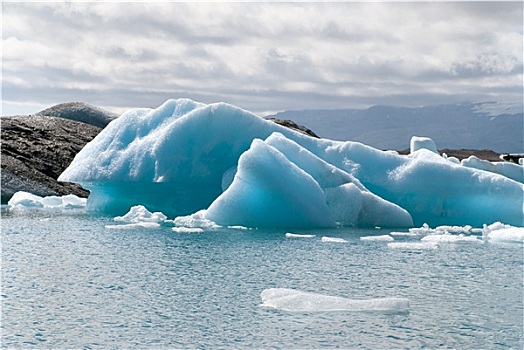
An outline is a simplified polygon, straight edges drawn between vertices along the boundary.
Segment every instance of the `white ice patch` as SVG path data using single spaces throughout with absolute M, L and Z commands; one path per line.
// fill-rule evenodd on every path
M 60 209 L 64 209 L 85 208 L 87 199 L 78 197 L 74 195 L 56 196 L 50 196 L 42 197 L 23 191 L 19 191 L 14 194 L 8 202 L 8 205 L 13 208 L 39 208 Z
M 436 146 L 434 142 L 431 138 L 425 137 L 412 136 L 410 143 L 410 153 L 413 153 L 421 149 L 425 149 L 437 154 L 439 154 Z
M 378 236 L 368 236 L 360 237 L 360 240 L 363 241 L 380 241 L 389 242 L 394 241 L 394 238 L 389 235 L 382 235 Z
M 321 239 L 322 242 L 331 243 L 347 243 L 348 241 L 344 239 L 335 237 L 331 237 L 323 236 Z
M 175 232 L 180 233 L 200 233 L 204 232 L 204 229 L 197 227 L 174 227 L 171 229 Z
M 499 222 L 489 225 L 484 225 L 483 231 L 482 231 L 484 239 L 495 242 L 517 242 L 524 243 L 524 227 L 515 227 L 508 225 L 503 224 Z
M 299 234 L 289 233 L 289 232 L 285 234 L 285 237 L 290 238 L 312 238 L 316 237 L 315 235 L 311 234 Z
M 138 205 L 130 208 L 129 212 L 123 216 L 118 216 L 114 218 L 114 221 L 130 223 L 147 222 L 157 222 L 155 223 L 163 222 L 168 218 L 162 212 L 155 212 L 153 213 L 148 210 L 142 205 Z
M 521 183 L 524 183 L 524 165 L 514 163 L 502 161 L 496 162 L 492 162 L 480 159 L 474 156 L 470 156 L 470 157 L 461 161 L 461 163 L 463 166 L 482 170 L 498 174 Z
M 174 224 L 179 227 L 199 228 L 208 229 L 215 229 L 223 227 L 218 225 L 214 222 L 210 220 L 205 217 L 205 210 L 202 210 L 187 216 L 179 216 L 174 219 Z
M 106 230 L 107 229 L 112 229 L 123 230 L 140 228 L 151 229 L 155 229 L 160 227 L 160 224 L 155 222 L 137 222 L 135 223 L 124 224 L 118 225 L 105 225 Z
M 262 307 L 270 308 L 290 312 L 371 312 L 394 313 L 405 313 L 409 311 L 409 300 L 406 298 L 378 298 L 363 300 L 357 300 L 340 297 L 300 291 L 291 289 L 281 288 L 270 288 L 262 291 L 261 295 L 262 303 Z

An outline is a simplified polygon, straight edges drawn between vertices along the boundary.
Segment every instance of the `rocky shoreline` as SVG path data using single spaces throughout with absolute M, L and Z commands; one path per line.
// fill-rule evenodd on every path
M 26 191 L 41 196 L 74 194 L 80 197 L 86 197 L 90 193 L 76 184 L 59 182 L 55 179 L 67 168 L 77 153 L 103 129 L 116 115 L 100 108 L 79 102 L 58 105 L 31 116 L 1 117 L 1 203 L 6 204 L 13 194 L 18 191 Z M 465 159 L 472 155 L 484 160 L 495 161 L 500 161 L 499 154 L 490 150 L 454 150 L 444 149 L 439 152 L 461 159 Z M 289 120 L 272 120 L 280 124 L 305 133 L 313 137 L 318 137 L 314 132 Z M 399 151 L 400 154 L 408 154 L 410 149 Z

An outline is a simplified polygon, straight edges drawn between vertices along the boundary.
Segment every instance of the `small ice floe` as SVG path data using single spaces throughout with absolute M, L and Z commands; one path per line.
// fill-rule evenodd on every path
M 159 228 L 161 225 L 167 218 L 163 213 L 159 212 L 155 212 L 153 213 L 148 210 L 142 205 L 138 205 L 130 208 L 129 212 L 122 216 L 116 216 L 113 220 L 117 222 L 122 222 L 126 224 L 112 225 L 105 225 L 105 229 L 124 229 L 143 228 L 150 229 Z
M 230 229 L 245 230 L 249 230 L 250 228 L 244 226 L 238 225 L 233 225 L 232 226 L 228 226 L 226 227 Z
M 434 242 L 391 242 L 387 244 L 388 248 L 406 250 L 429 250 L 436 249 L 438 248 L 438 244 Z
M 322 242 L 333 243 L 347 243 L 348 241 L 344 239 L 340 238 L 332 237 L 323 236 L 321 239 Z
M 42 197 L 23 191 L 19 191 L 14 194 L 8 202 L 8 206 L 12 208 L 24 208 L 65 209 L 84 208 L 86 205 L 87 199 L 73 195 L 57 196 L 50 196 Z
M 262 307 L 276 309 L 289 312 L 371 312 L 394 313 L 405 313 L 409 311 L 409 300 L 406 298 L 378 298 L 362 300 L 355 300 L 342 297 L 326 295 L 283 288 L 272 288 L 261 291 Z
M 451 233 L 460 234 L 468 234 L 471 232 L 472 226 L 468 225 L 462 226 L 453 226 L 444 225 L 440 226 L 437 226 L 432 233 L 439 234 Z
M 105 225 L 106 230 L 107 229 L 122 229 L 122 230 L 139 228 L 152 229 L 159 228 L 161 224 L 154 222 L 137 222 L 135 223 L 124 224 L 116 225 Z
M 122 216 L 118 216 L 114 218 L 114 221 L 121 222 L 133 223 L 146 222 L 154 222 L 158 223 L 163 222 L 167 219 L 167 216 L 160 212 L 155 212 L 153 213 L 148 210 L 142 205 L 138 205 L 130 208 L 129 212 Z
M 422 227 L 418 228 L 411 228 L 407 231 L 410 231 L 408 232 L 414 235 L 426 235 L 432 232 L 432 230 L 427 223 L 424 223 Z
M 410 237 L 415 236 L 420 236 L 421 234 L 414 232 L 409 232 L 393 231 L 389 233 L 389 235 L 394 236 L 406 236 Z
M 289 232 L 285 234 L 285 237 L 290 238 L 312 238 L 316 237 L 315 235 L 311 234 L 301 234 L 289 233 Z
M 174 219 L 174 223 L 176 226 L 183 227 L 201 228 L 206 229 L 215 229 L 223 227 L 218 225 L 213 221 L 210 220 L 205 217 L 206 210 L 201 210 L 187 216 L 179 216 Z
M 495 242 L 524 243 L 524 227 L 516 227 L 504 224 L 497 222 L 490 225 L 484 225 L 482 232 L 483 238 L 490 241 Z
M 447 243 L 473 242 L 480 243 L 485 243 L 476 236 L 469 236 L 462 234 L 457 235 L 447 234 L 432 234 L 434 235 L 429 235 L 422 238 L 421 242 Z
M 171 229 L 175 232 L 180 233 L 200 233 L 204 232 L 204 229 L 197 227 L 174 227 Z
M 394 238 L 389 235 L 382 235 L 378 236 L 370 236 L 360 237 L 360 240 L 363 241 L 377 241 L 390 242 L 394 241 Z
M 395 236 L 409 236 L 432 235 L 441 235 L 454 233 L 455 234 L 469 234 L 474 232 L 471 225 L 459 226 L 454 226 L 444 225 L 438 226 L 434 228 L 429 227 L 429 225 L 425 223 L 422 227 L 418 228 L 411 228 L 406 232 L 391 232 L 390 235 Z

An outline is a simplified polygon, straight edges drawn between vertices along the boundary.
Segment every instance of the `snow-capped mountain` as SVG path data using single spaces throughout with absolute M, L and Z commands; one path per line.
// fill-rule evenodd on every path
M 431 137 L 439 149 L 448 148 L 491 149 L 497 152 L 522 153 L 524 149 L 524 116 L 521 105 L 510 105 L 491 102 L 485 103 L 470 103 L 417 107 L 405 107 L 373 106 L 367 109 L 318 110 L 285 111 L 267 117 L 290 119 L 299 124 L 306 125 L 321 137 L 337 140 L 348 140 L 361 142 L 380 149 L 394 149 L 399 150 L 409 148 L 409 141 L 413 135 Z

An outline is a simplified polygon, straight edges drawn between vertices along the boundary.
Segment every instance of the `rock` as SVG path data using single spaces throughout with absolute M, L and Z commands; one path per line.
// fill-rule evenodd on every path
M 77 121 L 54 117 L 38 116 L 1 117 L 1 200 L 2 204 L 6 203 L 16 191 L 26 191 L 40 196 L 74 194 L 81 197 L 85 197 L 90 193 L 76 184 L 56 182 L 57 178 L 70 163 L 79 151 L 102 130 L 102 128 Z
M 67 103 L 62 103 L 46 109 L 36 114 L 38 116 L 43 116 L 58 117 L 66 119 L 78 121 L 98 127 L 103 128 L 111 121 L 117 118 L 117 114 L 110 112 L 99 107 L 94 106 L 81 102 L 71 102 Z
M 450 149 L 446 148 L 444 149 L 439 150 L 440 155 L 445 153 L 448 157 L 455 157 L 460 160 L 465 159 L 473 155 L 480 159 L 489 161 L 493 162 L 500 161 L 499 153 L 497 153 L 491 150 L 486 149 L 482 150 L 468 149 Z M 410 153 L 410 149 L 405 149 L 397 152 L 402 155 L 406 155 Z
M 285 119 L 270 118 L 266 118 L 266 120 L 269 120 L 274 122 L 278 124 L 300 132 L 312 137 L 319 138 L 321 138 L 317 135 L 311 130 L 304 126 L 296 124 L 296 123 L 291 120 Z

